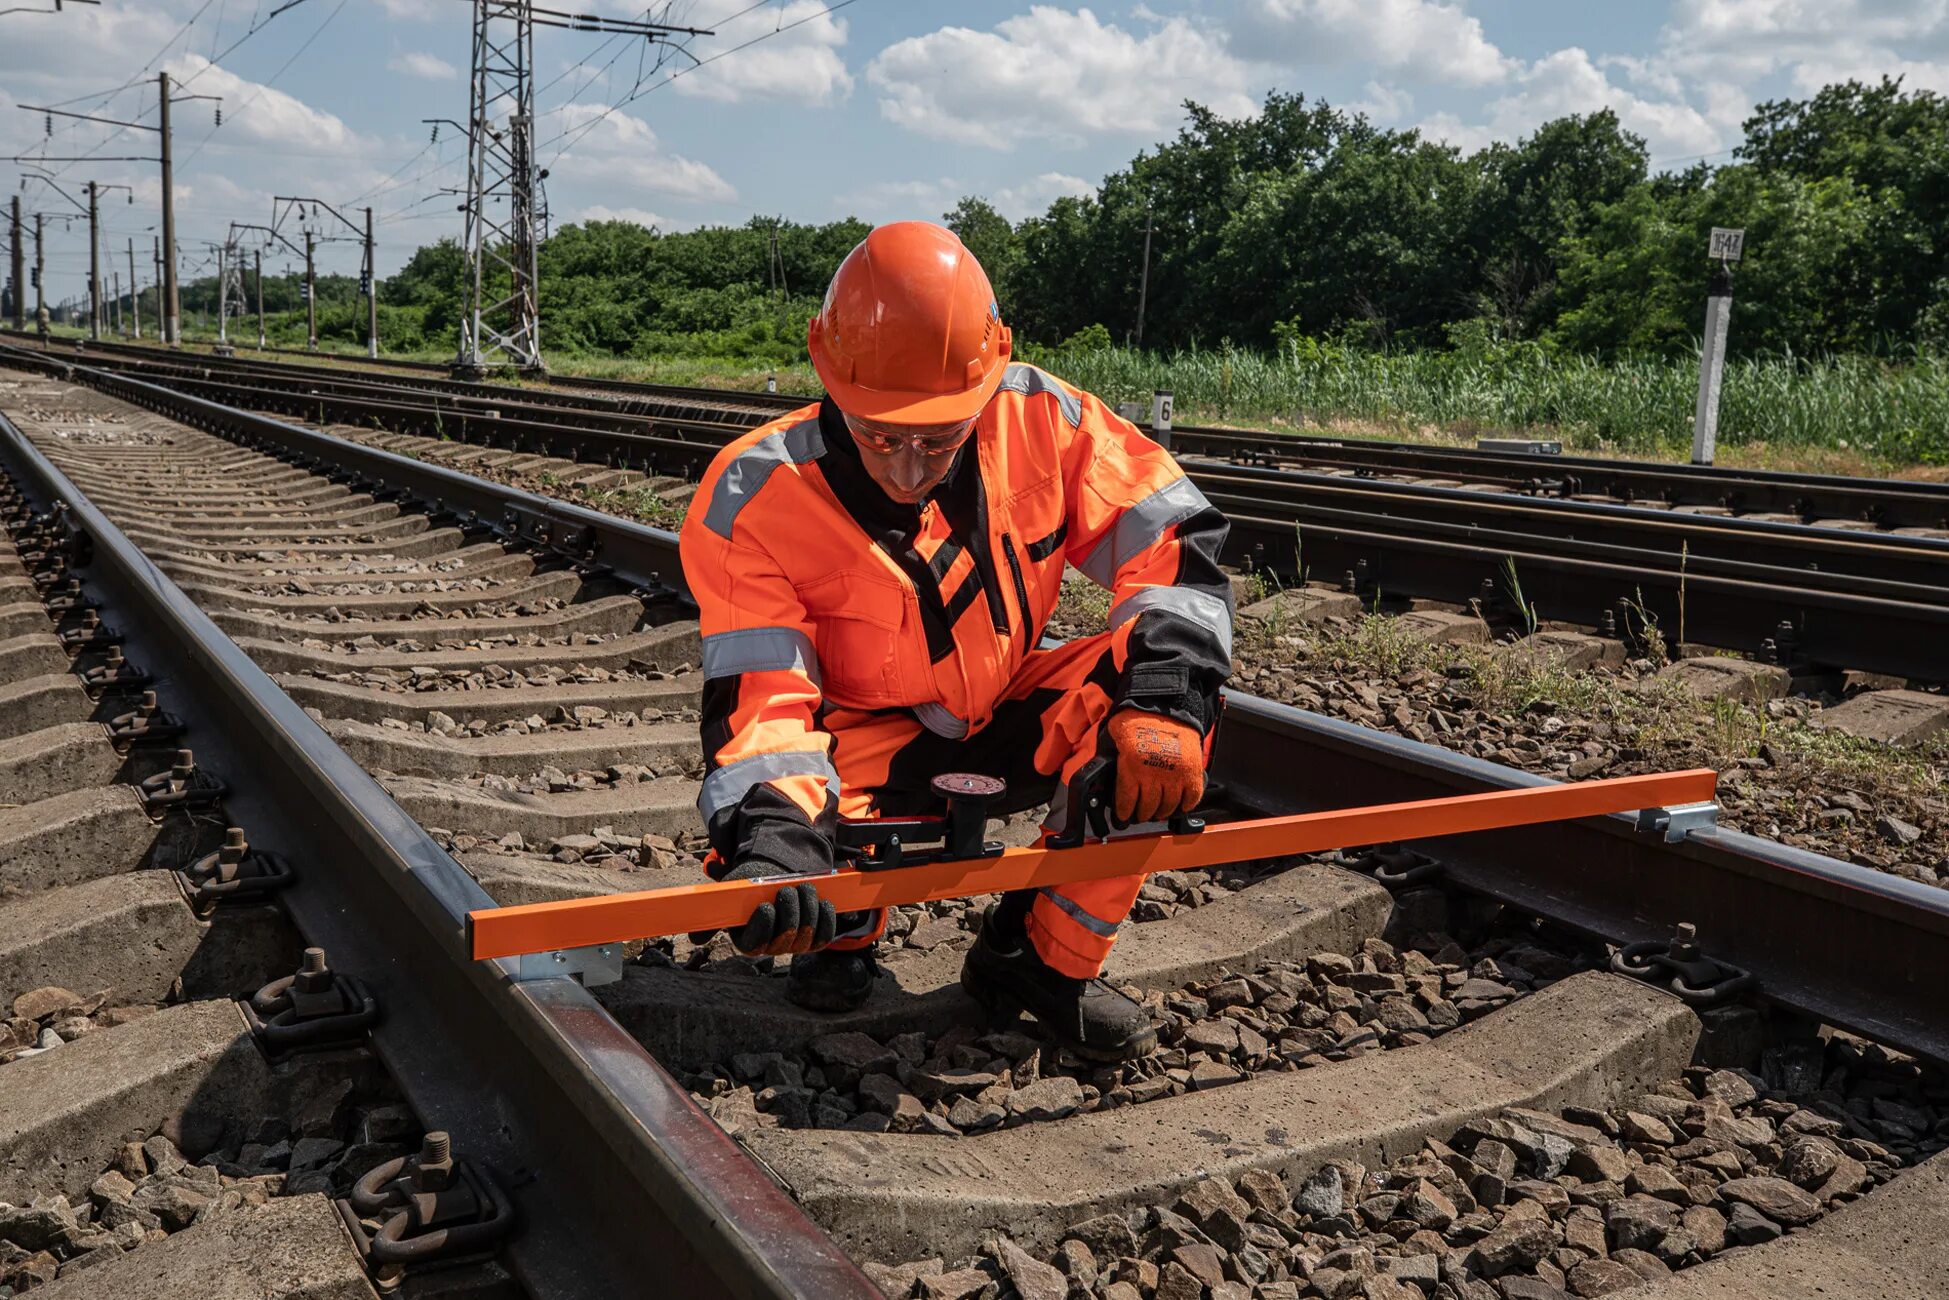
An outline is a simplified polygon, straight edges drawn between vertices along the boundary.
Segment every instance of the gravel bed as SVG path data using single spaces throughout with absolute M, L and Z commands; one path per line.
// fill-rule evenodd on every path
M 1336 1160 L 1298 1184 L 1262 1171 L 1199 1183 L 1174 1203 L 1079 1223 L 1050 1258 L 1037 1258 L 1000 1236 L 973 1259 L 865 1265 L 887 1296 L 947 1300 L 1281 1300 L 1558 1300 L 1609 1295 L 1736 1248 L 1764 1244 L 1859 1196 L 1949 1143 L 1949 1090 L 1940 1076 L 1870 1044 L 1838 1037 L 1771 1049 L 1759 1073 L 1699 1068 L 1614 1110 L 1506 1111 L 1380 1169 Z
M 471 605 L 440 608 L 424 602 L 408 613 L 374 615 L 355 606 L 347 613 L 331 606 L 318 613 L 301 616 L 297 621 L 305 623 L 341 624 L 354 622 L 387 625 L 404 625 L 462 619 L 532 616 L 568 609 L 574 603 L 559 596 L 519 601 L 485 601 Z M 288 611 L 271 608 L 252 608 L 248 612 L 269 617 L 289 617 Z
M 403 668 L 378 668 L 349 671 L 310 669 L 303 674 L 320 680 L 393 692 L 432 691 L 477 691 L 612 682 L 673 680 L 695 670 L 686 662 L 666 671 L 653 664 L 619 669 L 592 668 L 581 664 L 570 666 L 540 665 L 518 670 L 491 663 L 479 669 L 447 668 L 419 665 Z
M 282 1196 L 317 1192 L 342 1197 L 370 1168 L 417 1150 L 421 1131 L 409 1109 L 394 1097 L 355 1097 L 350 1081 L 341 1081 L 312 1098 L 298 1115 L 262 1118 L 236 1143 L 189 1159 L 165 1131 L 125 1144 L 83 1197 L 73 1201 L 57 1192 L 18 1206 L 0 1202 L 0 1297 L 21 1293 L 217 1217 Z
M 0 1017 L 0 1065 L 50 1051 L 96 1030 L 110 1028 L 145 1016 L 161 1008 L 153 1004 L 107 1005 L 112 991 L 105 989 L 85 996 L 58 986 L 47 986 L 22 993 L 14 999 L 10 1016 Z
M 960 1024 L 937 1036 L 915 1031 L 883 1039 L 855 1031 L 813 1039 L 802 1052 L 748 1052 L 685 1074 L 682 1079 L 725 1129 L 820 1127 L 873 1132 L 971 1133 L 1142 1103 L 1238 1082 L 1256 1074 L 1298 1070 L 1371 1052 L 1423 1043 L 1602 959 L 1587 953 L 1579 957 L 1504 934 L 1471 951 L 1448 938 L 1428 948 L 1402 948 L 1371 938 L 1354 954 L 1318 953 L 1301 962 L 1278 962 L 1166 992 L 1125 988 L 1159 1024 L 1160 1050 L 1139 1061 L 1104 1067 L 1062 1052 L 1031 1019 L 994 1032 Z

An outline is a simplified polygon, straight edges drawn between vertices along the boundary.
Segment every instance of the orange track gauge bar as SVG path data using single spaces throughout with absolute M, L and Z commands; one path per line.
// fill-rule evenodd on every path
M 1716 771 L 1696 770 L 1557 784 L 1208 825 L 1201 832 L 1145 834 L 1061 848 L 1010 848 L 997 855 L 875 870 L 842 867 L 830 874 L 694 884 L 663 889 L 477 910 L 467 914 L 472 958 L 491 959 L 740 926 L 787 881 L 810 883 L 841 912 L 1307 853 L 1713 801 Z

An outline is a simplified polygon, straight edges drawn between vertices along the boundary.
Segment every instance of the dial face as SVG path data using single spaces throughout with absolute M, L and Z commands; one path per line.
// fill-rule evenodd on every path
M 1000 779 L 979 774 L 957 773 L 947 773 L 934 777 L 931 783 L 934 792 L 944 798 L 972 796 L 990 798 L 998 796 L 1005 792 L 1006 784 Z

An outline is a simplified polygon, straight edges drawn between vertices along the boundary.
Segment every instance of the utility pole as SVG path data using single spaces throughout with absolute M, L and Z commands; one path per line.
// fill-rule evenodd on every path
M 88 283 L 90 304 L 89 329 L 91 340 L 100 340 L 103 314 L 100 281 L 98 192 L 98 184 L 91 180 L 88 184 L 88 210 L 90 245 L 90 261 Z
M 111 272 L 110 279 L 110 296 L 109 300 L 113 316 L 112 327 L 115 333 L 119 335 L 123 333 L 123 325 L 119 276 L 119 272 Z
M 219 336 L 215 350 L 217 355 L 226 356 L 233 354 L 227 338 L 227 329 L 230 267 L 228 257 L 230 247 L 227 241 L 217 246 L 219 291 Z
M 1707 467 L 1714 463 L 1719 409 L 1730 314 L 1732 283 L 1731 265 L 1742 257 L 1744 230 L 1713 227 L 1710 235 L 1709 257 L 1717 260 L 1709 290 L 1704 334 L 1702 340 L 1700 380 L 1695 414 L 1692 463 Z
M 540 25 L 613 35 L 637 36 L 653 42 L 677 35 L 714 35 L 709 31 L 638 20 L 576 14 L 536 7 L 531 0 L 474 0 L 468 136 L 469 150 L 462 245 L 468 261 L 467 292 L 454 371 L 457 376 L 479 378 L 492 366 L 506 365 L 528 373 L 545 371 L 539 336 L 536 187 L 548 174 L 534 163 L 533 27 Z
M 159 235 L 153 237 L 153 259 L 157 330 L 158 338 L 166 342 L 165 316 L 166 312 L 163 271 L 163 260 L 161 254 L 161 241 Z
M 1140 294 L 1134 339 L 1134 347 L 1142 348 L 1144 321 L 1147 303 L 1147 288 L 1153 224 L 1151 205 L 1147 203 L 1143 262 L 1140 283 Z
M 158 72 L 161 191 L 161 246 L 164 251 L 161 316 L 163 341 L 170 346 L 179 346 L 181 342 L 181 311 L 177 270 L 177 251 L 173 186 L 173 147 L 170 106 L 170 78 L 168 72 Z
M 128 262 L 130 281 L 130 301 L 134 340 L 142 339 L 140 303 L 140 287 L 136 275 L 133 242 L 132 236 L 128 241 Z
M 305 295 L 307 310 L 307 350 L 316 351 L 318 345 L 316 323 L 315 279 L 315 265 L 314 261 L 315 239 L 313 232 L 306 230 L 305 235 Z
M 379 355 L 378 340 L 378 320 L 376 296 L 376 263 L 373 227 L 373 210 L 369 206 L 365 208 L 364 274 L 368 311 L 368 358 L 376 359 Z
M 11 274 L 13 327 L 17 332 L 25 329 L 25 298 L 27 286 L 25 281 L 22 218 L 20 197 L 17 193 L 11 200 L 11 215 L 10 270 Z
M 37 212 L 35 216 L 33 285 L 35 292 L 37 329 L 45 307 L 44 286 L 44 215 Z
M 262 248 L 255 250 L 255 271 L 254 275 L 256 303 L 258 350 L 263 352 L 267 343 L 263 290 Z

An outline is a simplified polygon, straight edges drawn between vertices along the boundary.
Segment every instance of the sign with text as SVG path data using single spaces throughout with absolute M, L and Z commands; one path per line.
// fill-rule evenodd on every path
M 1726 261 L 1739 261 L 1742 255 L 1744 232 L 1743 228 L 1727 228 L 1713 227 L 1710 232 L 1709 249 L 1709 257 Z

